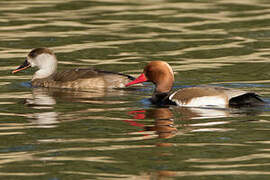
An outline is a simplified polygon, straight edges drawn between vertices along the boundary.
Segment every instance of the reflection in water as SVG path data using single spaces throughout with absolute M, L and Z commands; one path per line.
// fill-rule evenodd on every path
M 0 50 L 1 54 L 0 89 L 0 139 L 0 176 L 4 179 L 23 179 L 28 176 L 32 179 L 164 179 L 172 178 L 201 179 L 228 179 L 232 177 L 242 179 L 268 179 L 269 153 L 269 107 L 262 109 L 213 109 L 173 107 L 167 108 L 157 108 L 139 101 L 149 95 L 149 89 L 143 87 L 140 91 L 128 92 L 120 90 L 110 91 L 75 92 L 66 90 L 20 87 L 13 84 L 31 79 L 32 72 L 27 71 L 17 76 L 12 76 L 9 71 L 15 68 L 29 50 L 38 47 L 48 47 L 56 51 L 60 60 L 59 69 L 67 69 L 79 66 L 83 68 L 91 66 L 100 69 L 106 69 L 134 75 L 140 72 L 146 61 L 157 60 L 164 60 L 171 64 L 175 72 L 176 86 L 181 86 L 214 83 L 250 91 L 255 91 L 267 98 L 269 94 L 269 17 L 269 1 L 259 0 L 248 0 L 244 1 L 226 0 L 209 1 L 199 0 L 187 1 L 157 0 L 98 0 L 94 1 L 56 0 L 10 0 L 0 2 Z M 24 106 L 17 100 L 23 98 L 27 98 Z
M 37 106 L 37 109 L 40 106 L 46 106 L 43 108 L 52 108 L 52 106 L 56 104 L 56 102 L 54 98 L 49 95 L 48 90 L 49 89 L 41 88 L 33 88 L 32 91 L 32 98 L 25 99 L 25 104 L 29 105 L 30 106 Z
M 49 95 L 48 90 L 49 89 L 41 88 L 33 88 L 32 91 L 32 98 L 29 98 L 25 99 L 25 104 L 35 109 L 48 110 L 53 110 L 53 106 L 56 104 L 56 100 L 51 96 Z M 35 113 L 33 114 L 34 120 L 31 122 L 34 124 L 38 124 L 39 127 L 46 128 L 52 128 L 57 126 L 53 125 L 58 123 L 58 113 L 53 111 L 48 111 L 50 112 L 41 112 Z
M 260 113 L 260 109 L 218 109 L 198 108 L 176 107 L 172 107 L 170 108 L 156 108 L 129 112 L 129 114 L 133 115 L 133 119 L 139 120 L 148 119 L 153 119 L 155 123 L 152 125 L 145 125 L 132 120 L 124 120 L 130 124 L 130 125 L 140 127 L 149 132 L 153 131 L 157 134 L 159 138 L 170 138 L 176 136 L 177 129 L 174 124 L 175 116 L 178 116 L 177 120 L 185 121 L 191 119 L 221 118 L 228 117 L 234 117 L 246 115 L 257 115 Z M 86 103 L 103 104 L 127 103 L 124 101 L 119 101 L 119 99 L 114 99 L 112 102 L 101 98 L 108 97 L 124 96 L 128 91 L 120 90 L 114 90 L 106 91 L 98 89 L 86 92 L 82 91 L 74 91 L 67 89 L 62 89 L 32 88 L 32 98 L 28 98 L 25 100 L 25 104 L 35 109 L 46 110 L 46 112 L 39 112 L 29 116 L 30 118 L 34 117 L 35 119 L 32 123 L 38 124 L 42 127 L 53 128 L 58 123 L 59 113 L 54 111 L 54 105 L 56 105 L 56 98 L 62 101 Z M 189 127 L 193 127 L 193 131 L 227 131 L 230 129 L 206 128 L 194 129 L 194 127 L 210 126 L 230 123 L 230 121 L 219 121 L 215 122 L 207 123 L 204 124 L 200 123 L 189 125 Z M 96 112 L 104 112 L 110 110 L 123 110 L 126 108 L 114 108 L 110 109 L 106 108 L 107 109 L 91 108 L 77 111 L 73 113 L 75 115 L 79 113 Z M 60 119 L 73 120 L 80 120 L 84 117 L 76 118 L 71 114 L 68 115 L 62 114 Z M 109 118 L 104 116 L 88 116 L 88 118 L 98 119 Z M 121 120 L 121 118 L 111 118 L 117 120 Z
M 51 125 L 54 124 L 58 123 L 57 119 L 58 115 L 56 112 L 45 112 L 43 113 L 34 113 L 34 118 L 36 119 L 32 122 L 35 124 L 37 124 L 40 126 L 38 127 L 47 128 L 52 128 L 57 126 L 55 126 Z
M 73 115 L 79 114 L 84 114 L 88 112 L 104 112 L 109 110 L 108 108 L 104 109 L 105 108 L 92 108 L 74 111 L 72 114 L 65 114 L 55 111 L 55 106 L 57 105 L 57 101 L 72 102 L 87 103 L 96 104 L 106 104 L 108 105 L 126 103 L 126 101 L 122 101 L 118 98 L 124 95 L 128 92 L 120 89 L 116 90 L 93 89 L 88 91 L 76 91 L 68 89 L 48 88 L 32 88 L 32 98 L 27 98 L 24 100 L 24 104 L 31 108 L 41 110 L 41 111 L 29 115 L 29 118 L 35 118 L 31 123 L 37 124 L 41 127 L 46 128 L 51 128 L 56 127 L 56 124 L 59 123 L 59 118 L 66 121 L 73 120 L 82 120 L 84 117 L 74 117 Z M 102 118 L 101 119 L 107 118 L 104 116 L 92 116 L 96 119 Z M 114 108 L 110 110 L 123 110 L 123 108 Z M 105 99 L 110 98 L 111 96 L 113 98 L 109 101 Z M 119 97 L 116 99 L 113 97 Z M 105 98 L 104 100 L 101 99 Z M 90 118 L 91 116 L 87 117 Z
M 211 118 L 215 118 L 228 117 L 233 115 L 230 113 L 230 109 L 216 108 L 194 108 L 180 107 L 176 107 L 173 109 L 175 113 L 179 113 L 181 115 L 181 119 L 185 120 L 192 119 L 202 119 Z
M 147 119 L 153 119 L 154 121 L 154 125 L 147 125 L 141 124 L 131 120 L 127 121 L 130 125 L 140 127 L 144 128 L 143 129 L 143 131 L 153 131 L 157 134 L 159 138 L 170 138 L 174 136 L 176 134 L 177 130 L 174 126 L 174 121 L 172 112 L 167 108 L 157 108 L 155 109 L 151 109 L 136 111 L 132 111 L 128 113 L 131 115 L 133 115 L 133 118 L 138 120 Z
M 224 132 L 229 131 L 234 129 L 224 128 L 210 128 L 214 126 L 222 125 L 232 123 L 228 119 L 227 121 L 219 120 L 216 118 L 233 117 L 237 117 L 249 115 L 258 115 L 261 111 L 259 108 L 256 112 L 256 109 L 225 109 L 219 108 L 215 109 L 203 108 L 176 107 L 171 107 L 169 108 L 159 108 L 140 110 L 131 111 L 127 114 L 132 115 L 134 120 L 124 120 L 130 125 L 142 128 L 146 132 L 155 132 L 159 138 L 171 138 L 178 134 L 178 135 L 182 134 L 186 132 L 196 132 L 219 131 Z M 199 123 L 201 122 L 190 124 L 188 120 L 204 119 L 208 119 L 210 118 L 217 119 L 217 121 L 213 121 L 204 123 Z M 142 120 L 147 120 L 145 119 L 150 119 L 154 121 L 154 125 L 146 125 L 140 122 Z M 175 124 L 175 122 L 181 122 L 181 126 Z M 138 123 L 137 120 L 140 120 Z

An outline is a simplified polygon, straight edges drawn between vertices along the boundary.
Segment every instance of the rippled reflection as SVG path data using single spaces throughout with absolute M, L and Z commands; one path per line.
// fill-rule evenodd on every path
M 175 89 L 198 84 L 212 84 L 258 92 L 269 103 L 269 55 L 270 49 L 269 34 L 269 2 L 261 0 L 248 0 L 242 1 L 226 0 L 208 1 L 198 0 L 194 1 L 148 0 L 141 1 L 109 0 L 84 1 L 66 0 L 37 0 L 33 1 L 19 0 L 0 1 L 0 49 L 1 55 L 0 70 L 0 120 L 0 178 L 23 179 L 27 177 L 34 179 L 121 179 L 202 179 L 219 179 L 240 178 L 267 179 L 269 175 L 267 171 L 269 164 L 269 121 L 269 106 L 256 109 L 221 109 L 166 107 L 155 107 L 146 100 L 152 93 L 153 88 L 149 85 L 129 90 L 111 90 L 107 91 L 94 89 L 88 93 L 63 89 L 30 88 L 27 84 L 35 70 L 23 72 L 15 76 L 10 73 L 25 57 L 29 50 L 39 47 L 48 47 L 54 50 L 59 60 L 59 71 L 79 67 L 85 68 L 90 67 L 127 73 L 135 76 L 140 73 L 146 62 L 154 60 L 165 60 L 172 66 L 175 73 Z
M 35 117 L 32 123 L 37 124 L 41 127 L 46 127 L 53 128 L 55 124 L 59 123 L 59 119 L 64 119 L 65 121 L 74 120 L 80 120 L 84 117 L 74 118 L 74 115 L 80 114 L 84 114 L 88 112 L 92 113 L 99 112 L 105 112 L 109 110 L 115 111 L 119 110 L 123 110 L 126 108 L 87 108 L 73 112 L 72 112 L 67 115 L 63 113 L 59 112 L 55 112 L 55 105 L 57 104 L 57 100 L 66 102 L 97 104 L 95 105 L 102 104 L 112 105 L 115 104 L 123 104 L 128 102 L 126 101 L 113 98 L 118 97 L 123 96 L 129 92 L 122 90 L 114 90 L 94 89 L 87 91 L 76 91 L 67 89 L 47 88 L 32 88 L 32 97 L 24 99 L 24 105 L 30 108 L 42 110 L 43 111 L 29 115 L 29 119 Z M 93 116 L 94 119 L 105 119 L 105 116 Z M 107 98 L 113 97 L 112 100 L 105 100 L 107 99 L 101 100 L 106 97 Z M 87 118 L 92 118 L 89 114 Z

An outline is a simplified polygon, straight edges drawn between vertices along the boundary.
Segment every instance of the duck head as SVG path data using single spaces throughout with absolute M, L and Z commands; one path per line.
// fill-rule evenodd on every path
M 166 93 L 170 91 L 173 85 L 174 80 L 174 76 L 173 71 L 171 67 L 167 62 L 161 61 L 152 61 L 145 66 L 144 69 L 143 73 L 136 79 L 133 81 L 125 85 L 127 86 L 148 81 L 154 83 L 156 87 L 155 92 L 158 93 Z
M 27 58 L 21 66 L 11 72 L 14 73 L 15 73 L 28 68 L 31 67 L 38 67 L 39 69 L 40 70 L 36 71 L 34 75 L 32 80 L 36 79 L 40 79 L 49 77 L 51 75 L 56 72 L 57 66 L 57 60 L 55 55 L 52 50 L 51 50 L 47 48 L 35 48 L 37 49 L 33 49 L 28 55 Z

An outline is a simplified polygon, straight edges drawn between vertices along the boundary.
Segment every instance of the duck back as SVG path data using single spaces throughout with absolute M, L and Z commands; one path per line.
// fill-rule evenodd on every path
M 55 73 L 49 77 L 47 78 L 39 79 L 35 79 L 32 81 L 32 85 L 36 87 L 44 87 L 63 88 L 76 89 L 78 90 L 98 88 L 122 88 L 126 86 L 124 85 L 134 79 L 132 76 L 127 75 L 120 73 L 99 70 L 93 69 L 86 69 L 78 68 L 76 69 L 67 70 Z

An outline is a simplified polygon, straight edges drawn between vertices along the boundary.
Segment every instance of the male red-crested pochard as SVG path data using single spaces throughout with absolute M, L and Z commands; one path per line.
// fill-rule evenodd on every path
M 258 105 L 264 105 L 264 100 L 260 99 L 258 95 L 252 92 L 248 92 L 236 89 L 227 88 L 215 86 L 201 86 L 185 88 L 178 90 L 174 92 L 171 91 L 173 86 L 174 80 L 174 74 L 172 69 L 170 65 L 163 61 L 153 61 L 146 65 L 142 74 L 138 78 L 131 82 L 125 85 L 128 86 L 147 81 L 149 81 L 155 84 L 155 89 L 151 99 L 152 103 L 160 105 L 174 105 L 192 107 L 218 107 L 222 108 L 231 107 L 249 106 Z
M 127 83 L 135 79 L 131 76 L 120 73 L 98 70 L 90 68 L 80 68 L 62 71 L 63 72 L 57 72 L 57 59 L 53 51 L 47 48 L 36 48 L 31 51 L 28 55 L 24 63 L 11 73 L 15 73 L 24 69 L 37 66 L 39 70 L 35 72 L 31 81 L 33 87 L 39 87 L 67 88 L 79 90 L 98 88 L 124 88 Z

